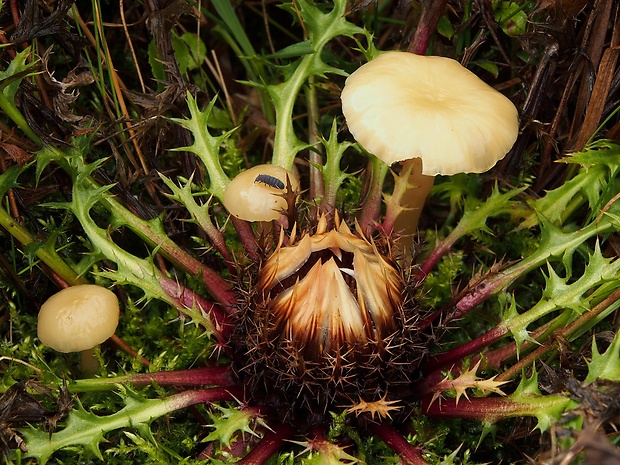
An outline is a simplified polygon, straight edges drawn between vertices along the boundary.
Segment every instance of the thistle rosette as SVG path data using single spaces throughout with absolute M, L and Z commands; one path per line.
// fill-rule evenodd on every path
M 298 238 L 294 230 L 286 244 L 282 234 L 275 250 L 259 267 L 256 285 L 252 287 L 240 316 L 239 330 L 233 340 L 239 362 L 235 364 L 238 375 L 248 381 L 249 393 L 254 399 L 275 406 L 290 405 L 281 415 L 291 420 L 299 412 L 318 412 L 322 415 L 332 408 L 352 406 L 362 398 L 366 403 L 392 397 L 409 382 L 423 353 L 419 343 L 420 335 L 416 327 L 417 315 L 413 308 L 413 288 L 407 286 L 402 272 L 391 257 L 389 245 L 383 246 L 367 239 L 357 227 L 354 233 L 345 222 L 336 217 L 334 228 L 329 228 L 324 216 L 319 221 L 314 234 L 305 234 Z

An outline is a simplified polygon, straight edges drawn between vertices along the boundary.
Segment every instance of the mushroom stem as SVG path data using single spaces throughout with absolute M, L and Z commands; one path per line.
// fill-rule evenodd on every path
M 81 373 L 82 377 L 89 378 L 94 376 L 99 373 L 100 364 L 95 352 L 95 348 L 92 348 L 81 351 L 80 355 L 81 359 Z
M 416 232 L 423 207 L 434 183 L 435 177 L 422 174 L 422 162 L 420 158 L 413 158 L 402 163 L 401 173 L 397 176 L 393 194 L 386 201 L 386 214 L 383 224 L 383 230 L 389 233 L 394 233 L 396 237 L 395 243 L 397 255 L 403 257 L 405 263 L 411 262 L 412 238 Z

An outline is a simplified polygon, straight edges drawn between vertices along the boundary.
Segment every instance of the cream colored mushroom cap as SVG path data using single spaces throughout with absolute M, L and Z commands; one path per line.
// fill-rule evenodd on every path
M 517 138 L 519 126 L 517 109 L 510 100 L 452 59 L 434 56 L 423 56 L 405 52 L 387 52 L 362 66 L 348 77 L 341 96 L 343 112 L 352 135 L 365 149 L 388 164 L 414 158 L 422 158 L 423 174 L 433 176 L 438 174 L 449 175 L 465 172 L 485 172 L 505 156 Z
M 79 352 L 90 349 L 102 343 L 114 334 L 119 321 L 119 307 L 118 300 L 115 294 L 106 288 L 96 285 L 87 284 L 74 286 L 64 289 L 50 297 L 41 307 L 38 317 L 38 336 L 42 343 L 62 353 Z
M 224 206 L 231 215 L 246 221 L 270 221 L 278 219 L 288 206 L 284 196 L 287 192 L 287 186 L 289 182 L 294 193 L 299 191 L 300 185 L 296 176 L 282 167 L 275 165 L 264 164 L 255 166 L 237 175 L 226 188 L 222 199 Z

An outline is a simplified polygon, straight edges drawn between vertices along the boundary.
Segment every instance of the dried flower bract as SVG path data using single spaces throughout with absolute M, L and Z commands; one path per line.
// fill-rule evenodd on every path
M 389 247 L 384 250 L 364 237 L 358 227 L 354 233 L 346 223 L 336 218 L 334 229 L 329 229 L 325 218 L 321 218 L 314 234 L 303 234 L 299 240 L 292 233 L 290 243 L 284 247 L 282 238 L 276 249 L 260 266 L 257 285 L 253 287 L 240 316 L 239 334 L 234 338 L 239 357 L 248 354 L 250 362 L 236 368 L 241 377 L 249 376 L 252 393 L 260 392 L 273 398 L 271 404 L 279 405 L 283 399 L 295 407 L 283 413 L 287 416 L 300 409 L 324 412 L 336 403 L 349 405 L 361 397 L 373 401 L 384 397 L 391 383 L 399 384 L 410 376 L 404 372 L 421 357 L 421 350 L 391 350 L 408 344 L 416 347 L 418 338 L 412 302 L 401 271 L 390 256 Z

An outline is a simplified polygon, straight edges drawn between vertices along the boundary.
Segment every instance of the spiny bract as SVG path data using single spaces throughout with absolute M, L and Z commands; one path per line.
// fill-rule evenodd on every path
M 419 318 L 412 295 L 415 289 L 407 284 L 402 272 L 391 256 L 390 247 L 383 247 L 365 238 L 359 227 L 353 233 L 346 222 L 337 217 L 332 229 L 324 215 L 319 219 L 314 233 L 305 233 L 298 239 L 294 229 L 286 246 L 283 233 L 275 249 L 268 258 L 257 265 L 257 281 L 255 286 L 250 286 L 239 312 L 239 321 L 232 342 L 236 354 L 235 371 L 244 381 L 249 396 L 258 402 L 270 405 L 287 421 L 301 417 L 311 420 L 324 416 L 329 409 L 354 406 L 362 399 L 366 402 L 398 398 L 414 376 L 414 371 L 423 355 L 420 332 L 416 324 Z

